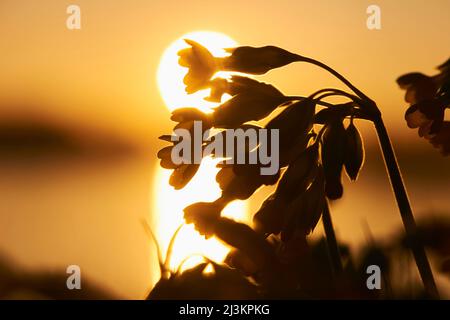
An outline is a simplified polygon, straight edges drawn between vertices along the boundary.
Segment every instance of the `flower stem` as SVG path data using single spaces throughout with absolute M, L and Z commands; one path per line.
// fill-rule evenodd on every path
M 342 263 L 336 238 L 332 222 L 328 201 L 327 200 L 322 214 L 322 221 L 325 232 L 326 238 L 327 243 L 331 260 L 333 267 L 335 273 L 339 273 L 343 271 Z
M 387 131 L 381 116 L 379 116 L 374 121 L 375 126 L 381 147 L 385 163 L 401 216 L 406 233 L 411 242 L 411 247 L 418 269 L 426 291 L 431 298 L 439 299 L 439 295 L 433 276 L 429 262 L 427 258 L 425 250 L 419 239 L 418 240 L 417 228 L 404 184 L 401 175 L 393 148 Z
M 396 158 L 390 139 L 383 121 L 382 120 L 381 113 L 374 101 L 357 88 L 341 74 L 327 65 L 317 60 L 307 57 L 299 56 L 299 61 L 310 63 L 319 67 L 329 72 L 346 85 L 365 102 L 361 106 L 371 116 L 371 120 L 374 122 L 388 173 L 405 229 L 407 235 L 411 242 L 411 247 L 418 269 L 426 291 L 431 298 L 439 299 L 439 295 L 425 250 L 417 235 L 417 228 L 409 201 Z
M 329 72 L 341 81 L 346 85 L 357 95 L 358 95 L 361 99 L 370 101 L 372 100 L 361 91 L 357 88 L 348 80 L 338 72 L 332 68 L 325 64 L 317 60 L 308 57 L 300 56 L 302 57 L 298 60 L 300 61 L 310 63 L 319 67 Z
M 286 98 L 289 98 L 291 100 L 298 100 L 302 101 L 303 100 L 308 99 L 308 97 L 298 96 L 289 96 Z M 330 103 L 322 101 L 317 101 L 317 104 L 327 107 L 333 107 L 334 105 Z

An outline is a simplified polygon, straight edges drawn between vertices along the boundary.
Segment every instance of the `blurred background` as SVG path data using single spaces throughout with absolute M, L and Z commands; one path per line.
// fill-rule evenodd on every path
M 405 125 L 403 93 L 394 80 L 405 72 L 416 71 L 433 74 L 436 66 L 449 58 L 450 46 L 448 39 L 450 2 L 446 0 L 423 1 L 419 0 L 269 1 L 191 1 L 101 0 L 53 1 L 0 0 L 0 256 L 26 270 L 51 270 L 64 273 L 68 265 L 78 264 L 86 278 L 120 298 L 143 298 L 159 277 L 155 247 L 142 227 L 141 220 L 146 219 L 150 225 L 158 218 L 158 199 L 163 197 L 156 152 L 162 145 L 156 137 L 171 131 L 170 113 L 161 97 L 157 83 L 157 71 L 164 51 L 184 34 L 199 30 L 221 32 L 242 45 L 258 46 L 271 44 L 324 61 L 344 74 L 379 104 L 391 136 L 416 216 L 450 215 L 449 181 L 450 177 L 450 162 Z M 338 238 L 355 248 L 367 242 L 366 223 L 374 238 L 381 241 L 402 230 L 401 222 L 384 168 L 373 128 L 368 124 L 360 124 L 366 145 L 366 163 L 357 183 L 346 183 L 344 198 L 331 207 Z M 296 64 L 269 73 L 259 78 L 275 85 L 286 94 L 306 95 L 320 88 L 341 85 L 326 73 L 311 66 Z M 366 26 L 366 9 L 372 3 L 381 7 L 381 30 L 369 31 Z M 81 7 L 81 30 L 66 29 L 67 8 L 71 3 Z M 247 210 L 254 213 L 267 191 L 263 189 L 248 202 Z M 438 281 L 442 290 L 447 290 L 449 280 L 443 278 Z

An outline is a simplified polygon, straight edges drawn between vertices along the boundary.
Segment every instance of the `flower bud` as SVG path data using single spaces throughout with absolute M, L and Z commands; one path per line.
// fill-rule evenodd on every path
M 406 89 L 405 100 L 407 102 L 414 104 L 421 101 L 433 98 L 437 91 L 438 87 L 433 78 L 425 75 L 421 73 L 409 73 L 398 78 L 397 82 L 402 89 Z
M 253 222 L 255 226 L 255 230 L 260 233 L 265 234 L 278 234 L 281 230 L 284 224 L 285 216 L 286 202 L 277 197 L 275 193 L 267 198 L 263 203 L 260 208 L 255 214 L 253 218 Z
M 282 240 L 287 241 L 291 239 L 295 232 L 300 233 L 300 235 L 307 235 L 313 231 L 319 220 L 323 210 L 325 202 L 324 177 L 322 168 L 318 167 L 317 174 L 312 184 L 305 192 L 298 194 L 296 198 L 290 203 L 287 210 L 285 224 L 282 231 Z
M 358 130 L 352 120 L 350 124 L 347 128 L 346 131 L 347 145 L 345 155 L 345 161 L 344 163 L 346 172 L 351 180 L 356 180 L 363 164 L 364 158 L 364 151 L 363 142 L 360 134 Z
M 215 108 L 212 115 L 214 127 L 221 128 L 234 128 L 246 122 L 261 120 L 267 116 L 281 104 L 288 99 L 274 87 L 254 80 L 252 86 L 248 87 L 232 97 L 232 98 Z
M 318 150 L 318 142 L 309 147 L 290 164 L 280 180 L 277 187 L 276 192 L 282 198 L 289 202 L 293 200 L 298 194 L 305 192 L 307 188 L 314 179 L 317 172 L 318 158 L 319 153 Z
M 301 57 L 299 55 L 291 53 L 285 50 L 275 46 L 253 47 L 244 46 L 228 49 L 226 50 L 232 54 L 223 60 L 223 69 L 227 71 L 234 71 L 253 74 L 263 74 L 272 69 L 284 66 L 296 61 L 301 61 Z
M 283 167 L 287 165 L 291 159 L 292 149 L 298 146 L 295 142 L 302 141 L 307 141 L 307 134 L 311 131 L 313 123 L 313 118 L 315 110 L 315 101 L 307 98 L 306 99 L 293 103 L 287 107 L 278 115 L 269 122 L 266 126 L 267 129 L 279 129 L 279 139 L 280 165 Z
M 232 249 L 228 254 L 224 262 L 228 265 L 233 268 L 235 268 L 243 272 L 246 276 L 250 276 L 255 274 L 259 271 L 259 267 L 246 255 L 241 252 L 240 250 Z
M 326 182 L 326 192 L 329 199 L 335 200 L 342 197 L 343 190 L 341 180 L 341 174 L 345 159 L 346 146 L 347 142 L 347 134 L 342 122 L 342 118 L 338 121 L 333 121 L 328 124 L 323 135 L 322 148 L 322 163 L 324 170 Z

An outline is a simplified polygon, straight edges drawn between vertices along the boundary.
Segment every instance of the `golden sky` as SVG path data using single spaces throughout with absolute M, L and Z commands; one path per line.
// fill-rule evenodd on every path
M 415 70 L 431 73 L 434 67 L 447 59 L 450 46 L 448 39 L 450 2 L 446 0 L 422 1 L 418 0 L 376 1 L 353 0 L 337 1 L 198 1 L 148 1 L 144 0 L 126 1 L 92 0 L 64 1 L 43 0 L 39 1 L 2 0 L 0 4 L 0 71 L 0 111 L 22 111 L 105 127 L 112 127 L 122 132 L 140 136 L 154 133 L 170 126 L 165 108 L 156 85 L 156 70 L 164 49 L 185 33 L 198 30 L 207 30 L 225 33 L 242 45 L 255 45 L 274 44 L 295 52 L 321 59 L 343 73 L 378 102 L 388 123 L 396 126 L 402 124 L 404 107 L 403 94 L 395 84 L 396 77 L 408 71 Z M 309 94 L 313 89 L 338 84 L 325 73 L 312 67 L 299 64 L 273 71 L 262 78 L 275 83 L 285 93 Z M 366 28 L 366 7 L 374 2 L 381 7 L 382 30 L 371 31 Z M 67 6 L 73 3 L 81 6 L 82 30 L 71 30 L 66 29 Z M 390 130 L 406 131 L 403 125 Z
M 159 145 L 156 138 L 172 128 L 168 111 L 159 93 L 156 78 L 158 65 L 166 48 L 184 34 L 195 31 L 214 31 L 226 34 L 242 45 L 260 46 L 269 44 L 321 60 L 341 72 L 379 104 L 394 142 L 414 140 L 420 143 L 416 132 L 407 128 L 403 118 L 406 105 L 403 100 L 404 92 L 397 87 L 395 79 L 406 72 L 417 71 L 432 74 L 435 67 L 449 58 L 450 44 L 448 40 L 450 0 L 310 0 L 247 1 L 165 0 L 38 0 L 0 0 L 0 119 L 7 119 L 8 115 L 35 118 L 49 118 L 70 127 L 92 127 L 118 133 L 145 146 L 148 152 L 155 155 Z M 71 262 L 73 257 L 84 257 L 80 263 L 86 265 L 91 275 L 100 282 L 115 279 L 110 288 L 122 290 L 125 297 L 141 298 L 148 288 L 148 280 L 157 281 L 149 269 L 150 246 L 138 220 L 154 208 L 148 201 L 152 197 L 156 160 L 147 158 L 135 160 L 133 164 L 100 164 L 101 170 L 88 164 L 46 164 L 38 171 L 32 166 L 14 170 L 0 167 L 2 173 L 0 211 L 1 248 L 14 248 L 21 263 L 48 266 Z M 348 195 L 366 187 L 367 195 L 350 202 L 345 199 L 336 206 L 335 220 L 339 235 L 348 240 L 363 238 L 360 223 L 368 211 L 375 217 L 379 212 L 388 212 L 398 227 L 400 223 L 383 169 L 379 155 L 373 167 L 380 171 L 364 170 L 360 183 L 348 187 Z M 297 64 L 273 71 L 260 78 L 272 83 L 286 94 L 305 95 L 323 87 L 340 86 L 328 74 L 312 66 Z M 417 167 L 406 167 L 405 181 L 413 186 L 409 190 L 422 210 L 442 202 L 449 194 L 445 187 L 433 189 L 435 174 L 427 180 L 415 173 Z M 81 7 L 82 30 L 67 30 L 66 25 L 66 7 L 75 3 Z M 381 7 L 381 30 L 369 31 L 366 26 L 366 9 L 372 3 Z M 374 234 L 387 232 L 385 217 L 370 225 Z M 383 180 L 379 186 L 371 183 L 374 176 Z M 431 147 L 427 149 L 436 160 L 440 156 Z M 355 215 L 340 215 L 351 209 Z M 251 210 L 259 207 L 259 203 L 250 205 Z M 440 185 L 447 185 L 444 174 Z M 363 126 L 364 133 L 374 132 Z

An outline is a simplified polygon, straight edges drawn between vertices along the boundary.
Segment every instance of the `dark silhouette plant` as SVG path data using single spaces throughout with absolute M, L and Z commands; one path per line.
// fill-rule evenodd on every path
M 371 121 L 375 126 L 388 173 L 412 252 L 428 296 L 434 298 L 439 297 L 429 263 L 423 246 L 417 236 L 417 229 L 406 191 L 388 133 L 382 119 L 381 113 L 375 102 L 334 69 L 319 61 L 293 53 L 274 46 L 256 47 L 245 46 L 226 50 L 231 54 L 222 58 L 214 57 L 206 48 L 191 40 L 185 40 L 189 47 L 180 51 L 180 65 L 190 68 L 184 80 L 188 94 L 203 89 L 210 89 L 209 101 L 221 102 L 223 94 L 230 94 L 231 98 L 214 109 L 212 113 L 206 114 L 194 108 L 176 109 L 170 118 L 177 123 L 176 128 L 192 129 L 194 121 L 202 121 L 204 129 L 215 128 L 237 128 L 250 125 L 246 122 L 262 120 L 267 117 L 277 108 L 282 108 L 281 112 L 267 123 L 263 128 L 279 130 L 279 149 L 280 167 L 286 170 L 270 176 L 260 175 L 261 164 L 221 164 L 216 179 L 222 191 L 221 197 L 213 202 L 195 203 L 184 209 L 186 223 L 193 223 L 198 231 L 207 237 L 215 235 L 234 248 L 226 261 L 245 273 L 253 274 L 258 283 L 274 296 L 286 296 L 290 290 L 296 291 L 286 269 L 286 265 L 274 251 L 273 240 L 277 243 L 276 248 L 290 248 L 289 253 L 293 255 L 292 246 L 300 251 L 305 248 L 306 239 L 322 216 L 334 277 L 343 271 L 342 258 L 332 225 L 328 201 L 340 199 L 343 194 L 342 171 L 346 172 L 350 180 L 356 180 L 364 161 L 363 140 L 356 126 L 359 120 Z M 326 70 L 346 85 L 349 91 L 332 88 L 325 88 L 306 96 L 286 96 L 273 86 L 247 77 L 233 75 L 230 79 L 214 78 L 217 71 L 227 71 L 258 75 L 294 62 L 302 62 L 312 64 Z M 221 211 L 230 202 L 237 199 L 248 199 L 260 186 L 277 184 L 275 192 L 266 199 L 259 210 L 253 216 L 254 228 L 221 217 Z M 170 184 L 178 189 L 184 187 L 196 172 L 198 165 L 173 163 L 169 157 L 172 146 L 162 149 L 158 154 L 164 168 L 173 169 Z M 446 76 L 446 87 L 436 89 L 440 96 L 435 99 L 448 99 L 448 62 L 440 68 Z M 398 82 L 412 90 L 417 76 L 409 76 Z M 331 103 L 337 97 L 344 99 L 343 103 Z M 161 136 L 162 140 L 171 141 L 170 136 Z
M 409 128 L 418 128 L 418 135 L 427 140 L 445 156 L 450 155 L 450 121 L 444 121 L 445 109 L 450 107 L 450 59 L 438 67 L 439 73 L 433 76 L 428 76 L 417 72 L 405 74 L 397 79 L 399 86 L 406 90 L 405 100 L 412 105 L 406 110 L 405 119 Z

